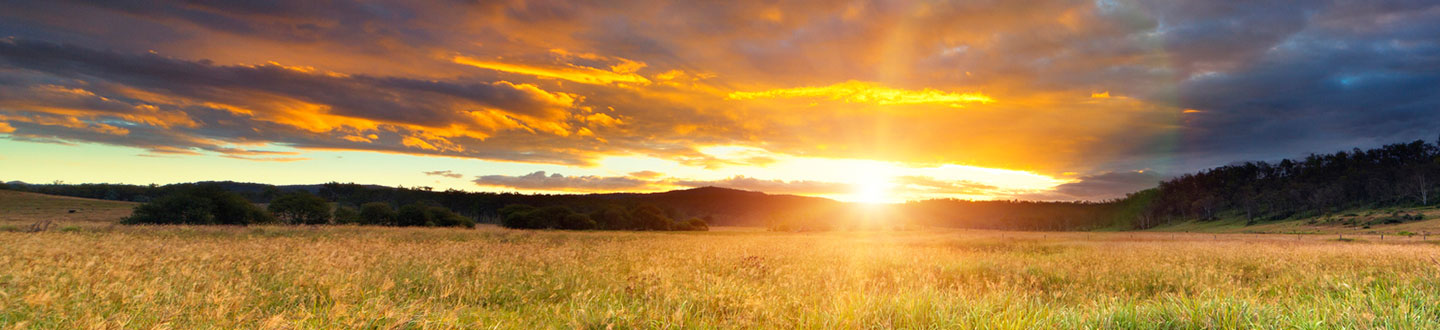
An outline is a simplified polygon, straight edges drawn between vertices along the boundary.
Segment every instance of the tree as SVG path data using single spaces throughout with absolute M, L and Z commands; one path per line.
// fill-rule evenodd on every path
M 571 213 L 564 216 L 559 223 L 558 229 L 577 230 L 589 230 L 597 228 L 597 223 L 594 221 L 587 215 L 580 213 Z
M 683 222 L 678 222 L 673 226 L 674 230 L 689 231 L 708 231 L 708 225 L 704 219 L 698 218 L 692 218 Z
M 498 212 L 501 217 L 501 225 L 506 228 L 525 229 L 539 229 L 531 224 L 530 217 L 530 213 L 536 209 L 532 206 L 523 204 L 512 204 L 501 208 Z
M 645 230 L 670 230 L 672 222 L 659 207 L 647 204 L 638 206 L 631 210 L 631 219 L 635 225 L 634 229 Z
M 261 209 L 237 194 L 225 190 L 218 185 L 210 184 L 192 184 L 179 186 L 172 192 L 136 207 L 132 215 L 121 222 L 128 224 L 151 224 L 244 225 L 271 222 L 275 219 Z
M 472 219 L 458 214 L 445 207 L 435 206 L 431 206 L 426 209 L 427 222 L 427 226 L 454 227 L 462 227 L 473 228 L 476 222 Z
M 622 207 L 615 205 L 607 205 L 590 214 L 590 218 L 597 223 L 598 229 L 613 230 L 619 230 L 630 229 L 633 227 L 629 213 Z
M 131 215 L 123 220 L 122 224 L 215 224 L 215 218 L 213 213 L 214 205 L 209 200 L 185 194 L 176 194 L 162 197 L 136 207 Z
M 298 225 L 316 225 L 329 223 L 330 217 L 330 207 L 327 201 L 306 191 L 299 191 L 283 195 L 270 202 L 268 210 L 284 223 Z
M 403 206 L 398 210 L 396 220 L 397 218 L 396 225 L 401 226 L 424 226 L 431 221 L 430 220 L 426 212 L 427 207 L 417 203 L 414 203 Z
M 396 225 L 396 219 L 398 215 L 394 209 L 388 203 L 380 202 L 370 202 L 362 205 L 359 215 L 359 224 L 364 225 Z
M 333 219 L 336 224 L 357 224 L 361 222 L 360 212 L 354 208 L 349 206 L 337 206 L 333 213 Z

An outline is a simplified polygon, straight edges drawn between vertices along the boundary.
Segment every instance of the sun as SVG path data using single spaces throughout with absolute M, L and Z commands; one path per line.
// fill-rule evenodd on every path
M 871 204 L 878 204 L 891 202 L 893 199 L 891 192 L 892 183 L 889 178 L 880 176 L 863 177 L 860 181 L 855 183 L 851 198 L 855 202 Z

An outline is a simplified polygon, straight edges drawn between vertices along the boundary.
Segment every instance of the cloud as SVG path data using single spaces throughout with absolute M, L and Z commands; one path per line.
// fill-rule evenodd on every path
M 442 170 L 438 171 L 428 171 L 422 172 L 426 175 L 433 176 L 438 176 L 450 178 L 460 178 L 464 176 L 462 174 L 453 172 L 449 170 Z
M 1170 178 L 1169 177 L 1148 171 L 1127 171 L 1123 172 L 1109 172 L 1093 175 L 1078 177 L 1076 181 L 1059 185 L 1052 191 L 1027 193 L 1018 195 L 1019 199 L 1034 200 L 1078 200 L 1101 201 L 1124 197 L 1127 194 L 1158 186 L 1159 182 Z
M 608 70 L 595 68 L 567 63 L 546 66 L 492 61 L 463 56 L 457 56 L 452 59 L 456 63 L 484 69 L 527 75 L 545 78 L 561 79 L 578 83 L 602 85 L 619 83 L 638 84 L 642 85 L 651 83 L 651 81 L 632 72 L 644 66 L 643 63 L 625 60 L 619 64 L 614 65 Z
M 13 140 L 124 145 L 167 154 L 225 154 L 240 144 L 308 150 L 354 150 L 583 166 L 613 156 L 653 157 L 725 175 L 758 175 L 736 170 L 765 166 L 775 159 L 708 156 L 702 146 L 739 144 L 782 156 L 892 161 L 917 166 L 955 164 L 1091 176 L 1145 169 L 1177 173 L 1244 160 L 1263 160 L 1433 137 L 1440 94 L 1428 92 L 1440 84 L 1437 4 L 1427 2 L 1359 1 L 1317 2 L 1261 1 L 1064 1 L 912 3 L 834 1 L 777 3 L 764 1 L 668 4 L 642 0 L 586 2 L 500 0 L 443 5 L 429 2 L 265 2 L 12 1 L 1 14 L 0 63 L 0 128 Z M 916 189 L 985 189 L 912 184 Z M 1105 195 L 1074 190 L 1058 197 Z
M 726 179 L 709 181 L 701 180 L 682 180 L 674 182 L 675 185 L 686 187 L 703 187 L 710 186 L 782 194 L 805 194 L 809 195 L 847 193 L 854 190 L 853 185 L 842 183 L 805 180 L 767 180 L 738 175 Z
M 558 191 L 618 191 L 639 189 L 648 186 L 650 182 L 634 178 L 626 177 L 578 176 L 568 176 L 556 173 L 547 176 L 545 171 L 537 171 L 529 174 L 516 176 L 496 175 L 487 175 L 478 177 L 473 182 L 479 185 L 523 189 Z
M 733 92 L 728 95 L 729 99 L 742 100 L 777 98 L 825 99 L 849 103 L 861 103 L 879 105 L 900 105 L 937 104 L 960 107 L 965 103 L 986 103 L 995 102 L 991 97 L 978 93 L 957 93 L 945 92 L 933 89 L 913 90 L 898 89 L 881 86 L 875 83 L 855 81 L 854 80 L 821 87 L 803 87 L 778 89 L 756 92 Z
M 653 171 L 646 170 L 633 172 L 628 173 L 630 177 L 641 179 L 652 179 L 659 178 L 665 174 L 659 172 Z
M 907 190 L 911 189 L 933 194 L 957 195 L 980 196 L 994 195 L 1004 191 L 1001 187 L 962 180 L 958 181 L 954 181 L 940 180 L 924 176 L 903 176 L 896 179 L 897 183 Z
M 0 64 L 32 79 L 0 84 L 0 95 L 12 96 L 1 100 L 8 122 L 29 124 L 16 128 L 13 135 L 85 141 L 150 148 L 194 148 L 222 151 L 225 142 L 265 141 L 314 148 L 413 152 L 514 160 L 473 145 L 504 131 L 568 135 L 578 119 L 571 112 L 578 97 L 569 94 L 548 92 L 533 85 L 506 82 L 464 83 L 340 74 L 274 64 L 218 66 L 202 61 L 184 61 L 150 54 L 128 55 L 28 40 L 0 40 Z M 561 152 L 537 155 L 551 161 L 568 162 Z M 89 133 L 124 136 L 141 135 L 129 140 L 97 136 Z M 64 81 L 74 86 L 47 84 Z

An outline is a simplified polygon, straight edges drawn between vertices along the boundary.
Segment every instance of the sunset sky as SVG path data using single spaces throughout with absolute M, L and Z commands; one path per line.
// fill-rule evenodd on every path
M 1435 140 L 1440 131 L 1440 6 L 1428 1 L 604 1 L 422 1 L 406 2 L 284 1 L 44 1 L 4 1 L 0 19 L 0 181 L 144 184 L 218 180 L 300 185 L 333 181 L 467 190 L 559 193 L 644 192 L 712 186 L 887 203 L 932 198 L 1070 200 L 1101 200 L 1148 187 L 1171 175 L 1246 160 L 1272 160 L 1418 139 Z

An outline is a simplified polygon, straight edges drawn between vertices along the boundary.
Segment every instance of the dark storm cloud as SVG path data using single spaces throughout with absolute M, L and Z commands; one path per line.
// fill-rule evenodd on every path
M 1151 172 L 1130 171 L 1126 172 L 1110 172 L 1080 177 L 1076 181 L 1059 185 L 1054 190 L 1045 192 L 1021 194 L 1015 197 L 1020 199 L 1031 200 L 1071 200 L 1104 201 L 1123 197 L 1127 194 L 1158 186 L 1160 181 L 1169 179 L 1169 177 Z
M 1433 137 L 1440 132 L 1440 93 L 1432 92 L 1440 86 L 1440 8 L 1434 2 L 1402 1 L 1340 1 L 1332 2 L 1188 2 L 1160 9 L 1167 51 L 1179 60 L 1181 79 L 1175 86 L 1178 107 L 1192 110 L 1182 114 L 1183 137 L 1177 151 L 1191 159 L 1181 170 L 1220 165 L 1231 161 L 1271 159 Z
M 443 135 L 426 129 L 464 128 L 463 134 L 489 134 L 536 125 L 564 129 L 575 99 L 572 95 L 547 92 L 534 86 L 507 82 L 467 83 L 337 74 L 271 64 L 251 66 L 218 66 L 205 61 L 184 61 L 151 54 L 129 55 L 37 41 L 9 39 L 0 41 L 0 67 L 10 78 L 0 80 L 0 109 L 8 112 L 17 136 L 54 139 L 70 139 L 161 150 L 192 149 L 222 151 L 211 138 L 229 142 L 276 142 L 302 147 L 415 152 L 451 152 L 479 158 L 512 159 L 547 159 L 558 162 L 580 162 L 578 156 L 565 151 L 542 151 L 521 155 L 494 149 L 514 147 L 481 145 L 479 137 L 468 135 Z M 56 126 L 55 116 L 83 117 L 87 120 Z

